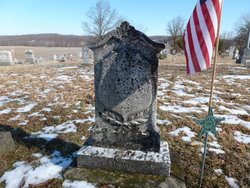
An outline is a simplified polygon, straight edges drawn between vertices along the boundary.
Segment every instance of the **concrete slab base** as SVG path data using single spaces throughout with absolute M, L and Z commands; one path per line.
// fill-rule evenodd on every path
M 171 167 L 169 150 L 167 142 L 161 142 L 160 152 L 146 152 L 134 150 L 127 150 L 117 149 L 105 148 L 90 146 L 86 145 L 81 148 L 77 154 L 77 168 L 86 168 L 99 169 L 113 171 L 118 171 L 136 173 L 148 174 L 155 175 L 170 176 L 170 167 Z

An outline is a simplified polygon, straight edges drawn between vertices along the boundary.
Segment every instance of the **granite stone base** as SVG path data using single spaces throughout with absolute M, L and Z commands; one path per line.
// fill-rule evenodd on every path
M 114 171 L 118 171 L 136 173 L 148 174 L 155 175 L 170 176 L 170 167 L 171 167 L 169 150 L 167 142 L 161 142 L 160 151 L 158 152 L 146 152 L 135 150 L 127 150 L 106 148 L 90 146 L 86 146 L 86 145 L 81 148 L 77 154 L 77 168 L 87 168 L 107 170 Z

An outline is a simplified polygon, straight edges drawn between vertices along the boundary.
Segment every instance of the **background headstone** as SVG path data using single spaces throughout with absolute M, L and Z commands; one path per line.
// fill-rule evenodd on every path
M 30 64 L 36 63 L 36 59 L 33 51 L 29 50 L 28 50 L 26 51 L 25 52 L 25 62 L 32 63 Z
M 15 146 L 11 133 L 6 131 L 0 131 L 0 154 L 2 154 L 9 151 L 13 150 Z
M 0 66 L 4 66 L 13 65 L 15 64 L 15 62 L 13 58 L 13 55 L 11 51 L 0 51 Z
M 250 29 L 249 27 L 248 34 L 248 38 L 247 38 L 245 47 L 242 54 L 237 62 L 238 63 L 244 64 L 246 66 L 250 66 L 249 59 L 250 61 L 250 46 L 249 48 L 250 42 Z
M 82 64 L 84 65 L 88 65 L 92 64 L 90 61 L 91 56 L 90 49 L 86 46 L 85 45 L 82 49 Z
M 169 175 L 170 171 L 170 158 L 167 142 L 160 142 L 160 134 L 156 124 L 156 103 L 157 89 L 158 67 L 158 60 L 157 55 L 166 45 L 151 41 L 148 37 L 131 26 L 127 22 L 123 22 L 119 28 L 109 33 L 101 41 L 89 46 L 94 52 L 95 90 L 95 104 L 96 120 L 95 125 L 91 130 L 88 146 L 85 145 L 78 153 L 77 159 L 78 167 L 97 168 L 112 170 L 118 170 L 128 172 L 135 172 L 162 175 Z

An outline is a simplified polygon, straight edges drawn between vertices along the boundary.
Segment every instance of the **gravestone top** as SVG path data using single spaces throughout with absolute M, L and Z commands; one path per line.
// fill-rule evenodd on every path
M 148 47 L 151 48 L 155 49 L 157 52 L 158 53 L 165 48 L 165 45 L 161 43 L 154 42 L 143 33 L 139 31 L 135 30 L 136 29 L 127 22 L 125 20 L 117 29 L 112 31 L 101 38 L 98 42 L 89 44 L 88 47 L 93 50 L 96 48 L 98 48 L 105 44 L 110 40 L 116 38 L 118 39 L 124 37 L 128 37 L 132 40 L 138 39 L 147 43 Z

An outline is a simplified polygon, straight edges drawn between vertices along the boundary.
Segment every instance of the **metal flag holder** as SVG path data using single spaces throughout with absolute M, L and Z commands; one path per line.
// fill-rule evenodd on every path
M 195 119 L 196 122 L 200 124 L 202 129 L 198 137 L 199 138 L 201 139 L 204 134 L 206 135 L 205 139 L 204 148 L 202 159 L 202 163 L 200 177 L 199 186 L 201 187 L 202 185 L 202 181 L 204 172 L 205 162 L 207 149 L 208 139 L 208 135 L 210 131 L 217 139 L 216 128 L 216 126 L 222 121 L 226 119 L 224 118 L 218 118 L 214 117 L 213 112 L 213 111 L 212 107 L 209 107 L 209 111 L 207 117 L 203 119 Z

